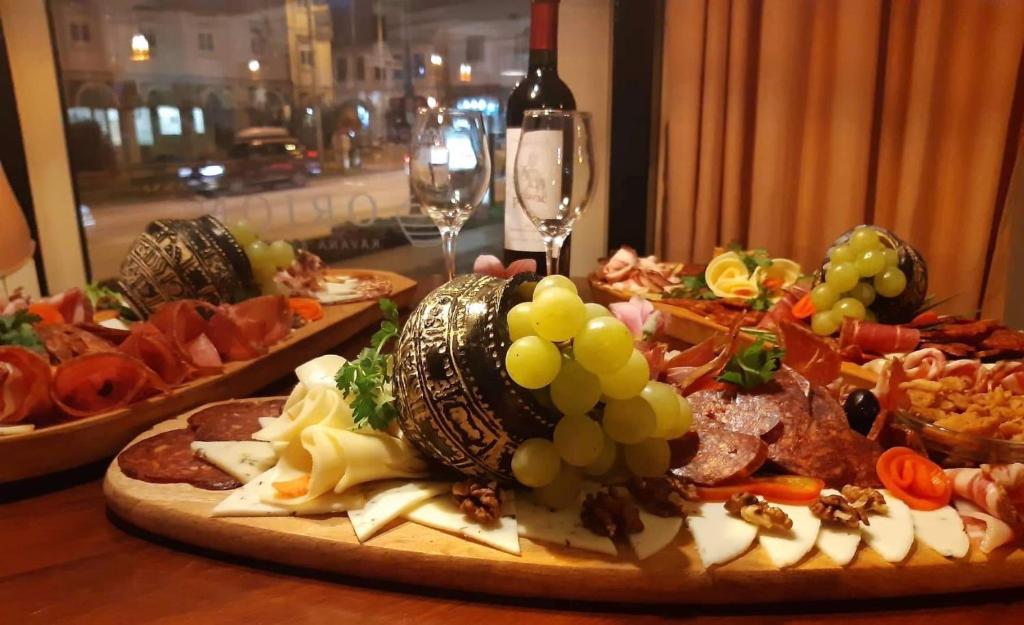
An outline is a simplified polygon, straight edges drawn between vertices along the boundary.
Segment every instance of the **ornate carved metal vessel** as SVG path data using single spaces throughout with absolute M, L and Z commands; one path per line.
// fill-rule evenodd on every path
M 520 284 L 537 278 L 520 274 L 509 281 L 478 275 L 462 276 L 440 287 L 427 296 L 412 313 L 402 330 L 396 353 L 396 380 L 400 426 L 407 437 L 422 453 L 463 474 L 495 478 L 504 481 L 513 481 L 510 465 L 512 454 L 521 442 L 532 437 L 551 437 L 558 415 L 531 391 L 518 386 L 509 377 L 504 366 L 504 356 L 511 342 L 505 319 L 509 308 L 526 298 L 520 295 Z

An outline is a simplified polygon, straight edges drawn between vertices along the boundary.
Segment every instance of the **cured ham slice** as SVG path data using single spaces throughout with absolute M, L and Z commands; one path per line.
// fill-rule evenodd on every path
M 51 390 L 54 403 L 66 414 L 73 417 L 84 417 L 122 407 L 162 391 L 170 390 L 159 375 L 140 360 L 125 353 L 112 351 L 84 355 L 63 363 L 56 369 Z
M 639 258 L 635 250 L 628 246 L 622 246 L 607 262 L 601 269 L 602 276 L 606 281 L 613 282 L 624 280 L 639 263 Z
M 197 300 L 181 300 L 161 305 L 148 321 L 170 338 L 182 353 L 188 355 L 194 365 L 205 370 L 217 370 L 222 363 L 218 354 L 206 334 L 208 330 L 208 320 L 218 310 L 209 303 Z
M 15 424 L 35 416 L 46 413 L 52 405 L 50 398 L 51 370 L 48 362 L 41 356 L 23 347 L 11 346 L 0 346 L 0 424 Z
M 825 387 L 840 376 L 842 360 L 838 351 L 830 340 L 818 336 L 804 326 L 788 321 L 781 321 L 779 327 L 785 352 L 783 363 L 801 374 L 813 384 Z
M 946 475 L 952 480 L 954 495 L 977 506 L 983 511 L 994 516 L 1012 527 L 1023 527 L 1024 523 L 1021 514 L 1009 497 L 1006 488 L 993 478 L 993 470 L 991 466 L 987 471 L 979 468 L 964 468 L 946 469 Z M 998 471 L 995 475 L 1005 479 L 1010 477 L 1009 472 Z
M 944 353 L 934 348 L 927 348 L 914 351 L 906 355 L 903 360 L 903 368 L 909 379 L 925 379 L 932 380 L 936 379 L 944 373 L 947 361 Z
M 247 332 L 231 313 L 226 308 L 217 310 L 210 320 L 206 336 L 215 348 L 217 353 L 226 361 L 236 361 L 256 358 L 266 353 L 266 347 L 257 333 L 258 329 L 255 325 L 246 323 Z
M 988 553 L 1014 540 L 1014 533 L 1012 528 L 1002 520 L 986 513 L 972 503 L 962 499 L 955 501 L 954 505 L 964 521 L 965 530 L 973 542 L 977 543 L 982 552 Z
M 865 352 L 877 354 L 884 354 L 898 352 L 908 352 L 915 349 L 921 341 L 921 331 L 915 328 L 903 326 L 882 324 L 846 318 L 843 323 L 840 335 L 840 348 L 855 345 Z
M 79 356 L 90 353 L 115 350 L 112 343 L 84 329 L 68 324 L 48 324 L 35 327 L 37 334 L 42 341 L 52 360 L 58 363 L 67 361 Z
M 757 327 L 768 329 L 778 327 L 784 322 L 795 322 L 796 319 L 792 312 L 793 305 L 808 293 L 808 289 L 804 287 L 794 285 L 785 291 L 781 298 L 772 306 L 757 325 Z
M 71 324 L 92 321 L 94 312 L 91 301 L 86 295 L 83 290 L 77 287 L 73 287 L 51 297 L 44 298 L 40 301 L 54 306 L 58 309 L 66 322 Z
M 273 345 L 285 337 L 292 328 L 293 320 L 293 314 L 284 296 L 268 295 L 246 300 L 230 307 L 226 307 L 228 316 L 237 324 L 242 331 L 245 338 L 251 342 L 265 346 Z
M 133 326 L 129 336 L 119 347 L 120 351 L 135 357 L 143 362 L 159 375 L 162 380 L 170 385 L 177 385 L 190 378 L 197 370 L 190 365 L 188 358 L 172 340 L 151 323 L 138 323 Z

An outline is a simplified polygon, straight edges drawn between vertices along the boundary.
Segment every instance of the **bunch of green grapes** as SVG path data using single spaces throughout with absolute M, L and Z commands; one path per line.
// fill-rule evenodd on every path
M 860 227 L 854 230 L 848 243 L 837 247 L 830 254 L 824 281 L 812 289 L 810 296 L 815 312 L 811 319 L 811 325 L 814 332 L 824 336 L 835 334 L 840 328 L 845 317 L 863 320 L 875 321 L 875 314 L 869 308 L 877 296 L 896 297 L 905 290 L 907 283 L 906 275 L 898 267 L 898 251 L 887 247 L 873 228 Z
M 506 316 L 512 343 L 505 357 L 506 370 L 514 382 L 523 387 L 547 392 L 554 407 L 562 414 L 551 440 L 533 437 L 519 446 L 512 459 L 512 473 L 521 484 L 532 487 L 538 500 L 552 507 L 563 507 L 576 501 L 584 475 L 598 477 L 609 473 L 619 461 L 636 476 L 655 477 L 669 470 L 670 454 L 668 440 L 684 435 L 692 425 L 691 405 L 669 385 L 651 380 L 647 358 L 635 348 L 632 333 L 601 304 L 583 303 L 570 279 L 558 275 L 545 277 L 535 287 L 532 300 L 514 306 Z
M 255 280 L 264 294 L 278 294 L 278 288 L 273 279 L 275 274 L 281 269 L 291 266 L 295 258 L 294 247 L 285 240 L 276 240 L 269 244 L 260 239 L 259 234 L 248 221 L 243 219 L 229 227 L 229 231 L 243 248 L 250 263 Z

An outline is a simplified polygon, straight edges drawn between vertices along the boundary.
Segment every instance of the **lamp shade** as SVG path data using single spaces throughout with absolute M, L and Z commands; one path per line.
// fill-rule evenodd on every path
M 15 196 L 1 165 L 0 167 L 0 277 L 8 276 L 19 269 L 33 255 L 35 244 L 31 237 L 25 216 Z

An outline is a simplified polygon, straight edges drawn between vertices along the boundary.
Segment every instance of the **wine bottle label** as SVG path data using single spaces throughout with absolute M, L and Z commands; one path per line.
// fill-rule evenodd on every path
M 525 252 L 543 252 L 545 247 L 538 231 L 524 212 L 515 190 L 514 180 L 515 170 L 515 161 L 521 132 L 521 128 L 508 128 L 506 133 L 505 202 L 504 231 L 504 245 L 506 249 Z

